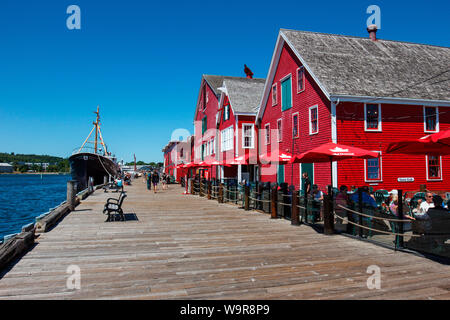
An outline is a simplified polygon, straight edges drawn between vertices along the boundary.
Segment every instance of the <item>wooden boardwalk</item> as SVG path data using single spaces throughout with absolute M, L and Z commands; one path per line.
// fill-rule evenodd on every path
M 105 217 L 101 212 L 106 199 L 117 194 L 97 191 L 83 202 L 51 231 L 40 236 L 37 240 L 38 244 L 9 270 L 0 280 L 0 299 L 450 299 L 450 267 L 410 254 L 394 251 L 339 235 L 325 236 L 306 226 L 291 226 L 289 221 L 280 219 L 270 220 L 269 215 L 240 209 L 233 205 L 222 204 L 196 196 L 182 195 L 183 189 L 176 185 L 170 185 L 170 190 L 155 194 L 147 190 L 141 180 L 135 180 L 133 186 L 126 186 L 127 196 L 123 204 L 129 220 L 104 223 Z M 381 289 L 367 289 L 367 268 L 371 265 L 378 265 L 381 271 Z M 68 289 L 66 285 L 69 275 L 66 271 L 71 264 L 79 266 L 81 273 L 81 290 Z

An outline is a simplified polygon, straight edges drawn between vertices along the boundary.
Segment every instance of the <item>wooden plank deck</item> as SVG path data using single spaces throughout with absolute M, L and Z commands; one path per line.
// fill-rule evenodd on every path
M 450 267 L 410 254 L 394 251 L 339 235 L 325 236 L 306 226 L 292 227 L 289 221 L 280 219 L 271 220 L 269 215 L 240 209 L 232 205 L 189 195 L 182 195 L 183 189 L 176 185 L 170 185 L 170 189 L 156 194 L 147 190 L 141 179 L 126 187 L 127 195 L 124 205 L 128 218 L 135 214 L 139 219 L 104 223 L 105 217 L 101 212 L 106 199 L 118 194 L 98 191 L 85 200 L 50 232 L 40 235 L 37 245 L 0 278 L 0 299 L 450 299 Z M 78 265 L 81 271 L 81 290 L 67 289 L 66 282 L 70 275 L 66 272 L 69 265 Z M 368 290 L 366 282 L 370 274 L 366 273 L 369 265 L 378 265 L 381 270 L 381 289 Z

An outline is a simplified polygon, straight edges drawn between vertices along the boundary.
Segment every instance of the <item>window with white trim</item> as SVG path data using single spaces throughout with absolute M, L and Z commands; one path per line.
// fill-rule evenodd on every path
M 211 140 L 211 154 L 215 154 L 215 138 L 214 136 Z
M 282 140 L 282 119 L 278 119 L 277 122 L 277 138 L 278 142 L 281 142 Z
M 303 91 L 305 89 L 304 84 L 304 68 L 303 66 L 297 69 L 297 93 L 299 93 Z
M 231 126 L 221 131 L 221 152 L 226 151 L 233 149 L 233 138 L 234 133 L 233 126 Z
M 253 148 L 254 146 L 254 124 L 243 124 L 243 129 L 242 127 L 243 132 L 242 139 L 242 147 L 245 148 Z
M 437 132 L 439 131 L 439 124 L 438 107 L 427 107 L 425 106 L 423 111 L 424 115 L 424 132 L 428 133 Z
M 380 157 L 367 159 L 365 161 L 365 178 L 366 182 L 382 181 L 382 168 L 381 164 L 382 160 L 381 156 L 381 152 L 377 151 L 373 151 L 380 153 Z
M 299 137 L 299 115 L 300 114 L 296 113 L 292 116 L 292 132 L 293 138 L 295 138 Z
M 270 123 L 267 123 L 264 128 L 265 128 L 265 143 L 266 145 L 270 144 Z
M 309 133 L 310 135 L 318 133 L 319 128 L 318 127 L 318 107 L 317 105 L 309 108 Z
M 367 131 L 381 131 L 381 105 L 379 104 L 365 104 L 364 107 L 365 129 Z
M 442 167 L 441 169 L 442 163 L 442 157 L 440 156 L 427 155 L 426 157 L 427 165 L 427 180 L 442 180 Z
M 227 121 L 230 117 L 230 108 L 229 104 L 228 104 L 224 106 L 223 121 Z
M 275 83 L 272 87 L 272 106 L 276 105 L 277 103 L 277 83 Z

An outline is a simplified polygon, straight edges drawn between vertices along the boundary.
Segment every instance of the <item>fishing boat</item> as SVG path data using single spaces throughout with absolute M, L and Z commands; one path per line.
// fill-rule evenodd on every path
M 109 181 L 118 176 L 120 172 L 120 168 L 114 155 L 109 152 L 101 134 L 100 125 L 100 118 L 99 107 L 97 107 L 96 116 L 96 121 L 92 123 L 95 125 L 80 148 L 75 148 L 69 160 L 71 171 L 72 179 L 78 181 L 77 190 L 80 191 L 86 189 L 89 185 L 89 181 L 93 185 L 103 184 L 106 178 Z M 95 130 L 95 140 L 91 141 L 89 140 Z

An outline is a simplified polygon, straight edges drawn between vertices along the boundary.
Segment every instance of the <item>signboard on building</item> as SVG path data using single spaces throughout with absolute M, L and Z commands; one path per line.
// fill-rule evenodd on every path
M 414 177 L 400 177 L 402 178 L 398 178 L 397 181 L 400 182 L 414 182 Z

